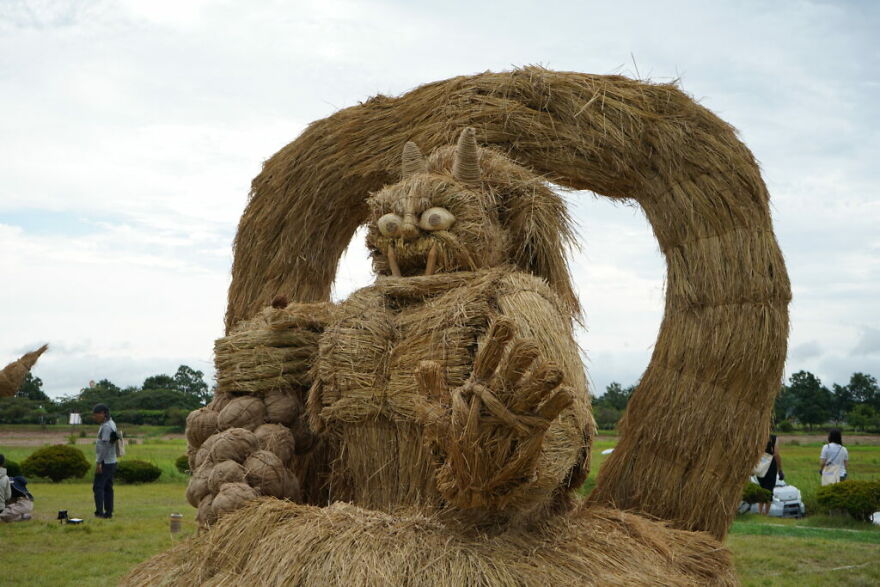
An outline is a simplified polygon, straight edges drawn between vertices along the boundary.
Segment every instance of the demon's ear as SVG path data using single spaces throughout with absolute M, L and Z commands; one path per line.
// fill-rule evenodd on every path
M 463 129 L 456 146 L 453 167 L 453 175 L 455 179 L 463 183 L 472 185 L 479 183 L 480 179 L 479 154 L 478 152 L 474 129 L 470 127 Z

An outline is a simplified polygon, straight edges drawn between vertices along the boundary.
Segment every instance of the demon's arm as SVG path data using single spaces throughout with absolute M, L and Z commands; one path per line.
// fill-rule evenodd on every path
M 186 495 L 190 503 L 199 509 L 199 521 L 210 524 L 217 515 L 244 504 L 245 498 L 255 495 L 267 495 L 299 501 L 310 501 L 317 485 L 314 453 L 319 442 L 309 429 L 304 407 L 311 380 L 310 370 L 318 350 L 318 340 L 334 311 L 331 303 L 293 303 L 277 300 L 251 319 L 240 323 L 226 336 L 215 342 L 217 381 L 214 399 L 209 405 L 190 414 L 187 420 L 187 430 L 192 478 Z
M 440 363 L 425 361 L 418 368 L 417 379 L 425 394 L 436 399 L 443 408 L 435 410 L 428 429 L 443 456 L 437 473 L 438 487 L 449 504 L 456 508 L 478 512 L 532 511 L 541 506 L 551 506 L 571 488 L 582 483 L 587 470 L 588 444 L 593 430 L 585 379 L 569 320 L 547 288 L 536 279 L 519 274 L 502 280 L 496 307 L 500 310 L 477 347 L 471 376 L 461 387 L 446 391 Z

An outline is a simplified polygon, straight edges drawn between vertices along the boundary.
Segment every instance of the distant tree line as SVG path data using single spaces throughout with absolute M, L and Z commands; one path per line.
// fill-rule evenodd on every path
M 204 379 L 204 373 L 182 364 L 173 375 L 161 374 L 147 377 L 141 386 L 132 386 L 121 388 L 104 378 L 92 386 L 81 389 L 78 393 L 53 400 L 42 389 L 43 381 L 29 373 L 16 395 L 10 398 L 0 398 L 0 424 L 22 423 L 39 424 L 67 423 L 69 413 L 76 412 L 82 414 L 84 422 L 88 422 L 93 406 L 98 403 L 108 404 L 115 421 L 121 423 L 183 426 L 187 413 L 210 402 L 212 393 Z
M 807 371 L 800 371 L 790 376 L 787 384 L 783 384 L 775 402 L 774 413 L 776 428 L 783 432 L 793 431 L 797 426 L 811 431 L 818 426 L 830 425 L 849 428 L 859 432 L 880 432 L 880 386 L 873 376 L 861 372 L 853 373 L 847 385 L 832 384 L 831 390 L 824 386 L 818 377 Z M 599 429 L 612 429 L 616 427 L 636 386 L 622 387 L 618 382 L 611 382 L 603 395 L 592 398 L 593 412 Z

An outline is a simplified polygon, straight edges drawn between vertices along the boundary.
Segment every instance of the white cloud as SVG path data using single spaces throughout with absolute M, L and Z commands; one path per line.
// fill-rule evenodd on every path
M 754 0 L 730 5 L 695 1 L 543 4 L 523 1 L 506 3 L 503 18 L 491 4 L 454 1 L 432 6 L 401 2 L 308 1 L 248 3 L 206 0 L 179 2 L 152 0 L 41 2 L 8 0 L 0 5 L 0 161 L 0 272 L 5 278 L 0 293 L 0 356 L 12 360 L 27 344 L 48 341 L 54 346 L 36 368 L 51 393 L 70 393 L 89 379 L 107 378 L 128 385 L 185 362 L 209 372 L 212 340 L 221 333 L 233 232 L 260 164 L 314 120 L 380 92 L 396 95 L 417 85 L 450 76 L 535 63 L 559 69 L 683 79 L 683 88 L 735 126 L 760 160 L 772 195 L 777 233 L 789 266 L 794 292 L 790 370 L 812 369 L 827 382 L 848 380 L 847 369 L 880 372 L 871 332 L 880 331 L 880 237 L 878 110 L 880 58 L 875 47 L 880 11 L 876 3 L 803 1 L 772 5 Z M 583 248 L 571 265 L 586 312 L 586 330 L 578 333 L 597 390 L 614 380 L 630 385 L 646 366 L 662 315 L 664 264 L 642 214 L 581 194 L 571 194 L 574 213 L 582 228 Z M 335 293 L 339 298 L 370 280 L 360 235 L 342 264 Z

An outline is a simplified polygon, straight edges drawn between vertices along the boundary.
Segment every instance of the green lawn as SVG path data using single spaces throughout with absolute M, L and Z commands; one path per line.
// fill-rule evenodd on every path
M 46 585 L 113 584 L 133 566 L 195 531 L 194 510 L 184 500 L 185 477 L 174 469 L 173 460 L 186 451 L 183 438 L 163 438 L 166 431 L 158 430 L 143 434 L 129 449 L 129 457 L 150 460 L 164 471 L 158 483 L 132 486 L 117 484 L 117 510 L 114 520 L 91 519 L 92 505 L 90 477 L 55 484 L 33 480 L 28 484 L 37 499 L 34 522 L 0 526 L 0 552 L 5 563 L 0 582 L 5 585 Z M 810 516 L 802 520 L 780 520 L 745 514 L 734 521 L 727 544 L 733 553 L 737 570 L 744 585 L 873 585 L 880 584 L 880 527 L 841 518 Z M 818 487 L 817 460 L 821 444 L 783 445 L 782 454 L 787 479 L 801 489 L 808 504 Z M 850 477 L 863 479 L 880 477 L 880 446 L 850 446 Z M 602 437 L 593 446 L 593 468 L 587 487 L 593 484 L 596 472 L 606 457 L 600 452 L 615 445 L 614 437 Z M 0 429 L 0 453 L 19 462 L 37 447 L 4 446 L 4 433 Z M 54 518 L 60 508 L 87 521 L 81 526 L 61 526 Z M 174 512 L 184 513 L 184 531 L 175 539 L 169 533 L 169 515 Z M 92 461 L 91 445 L 77 444 Z

